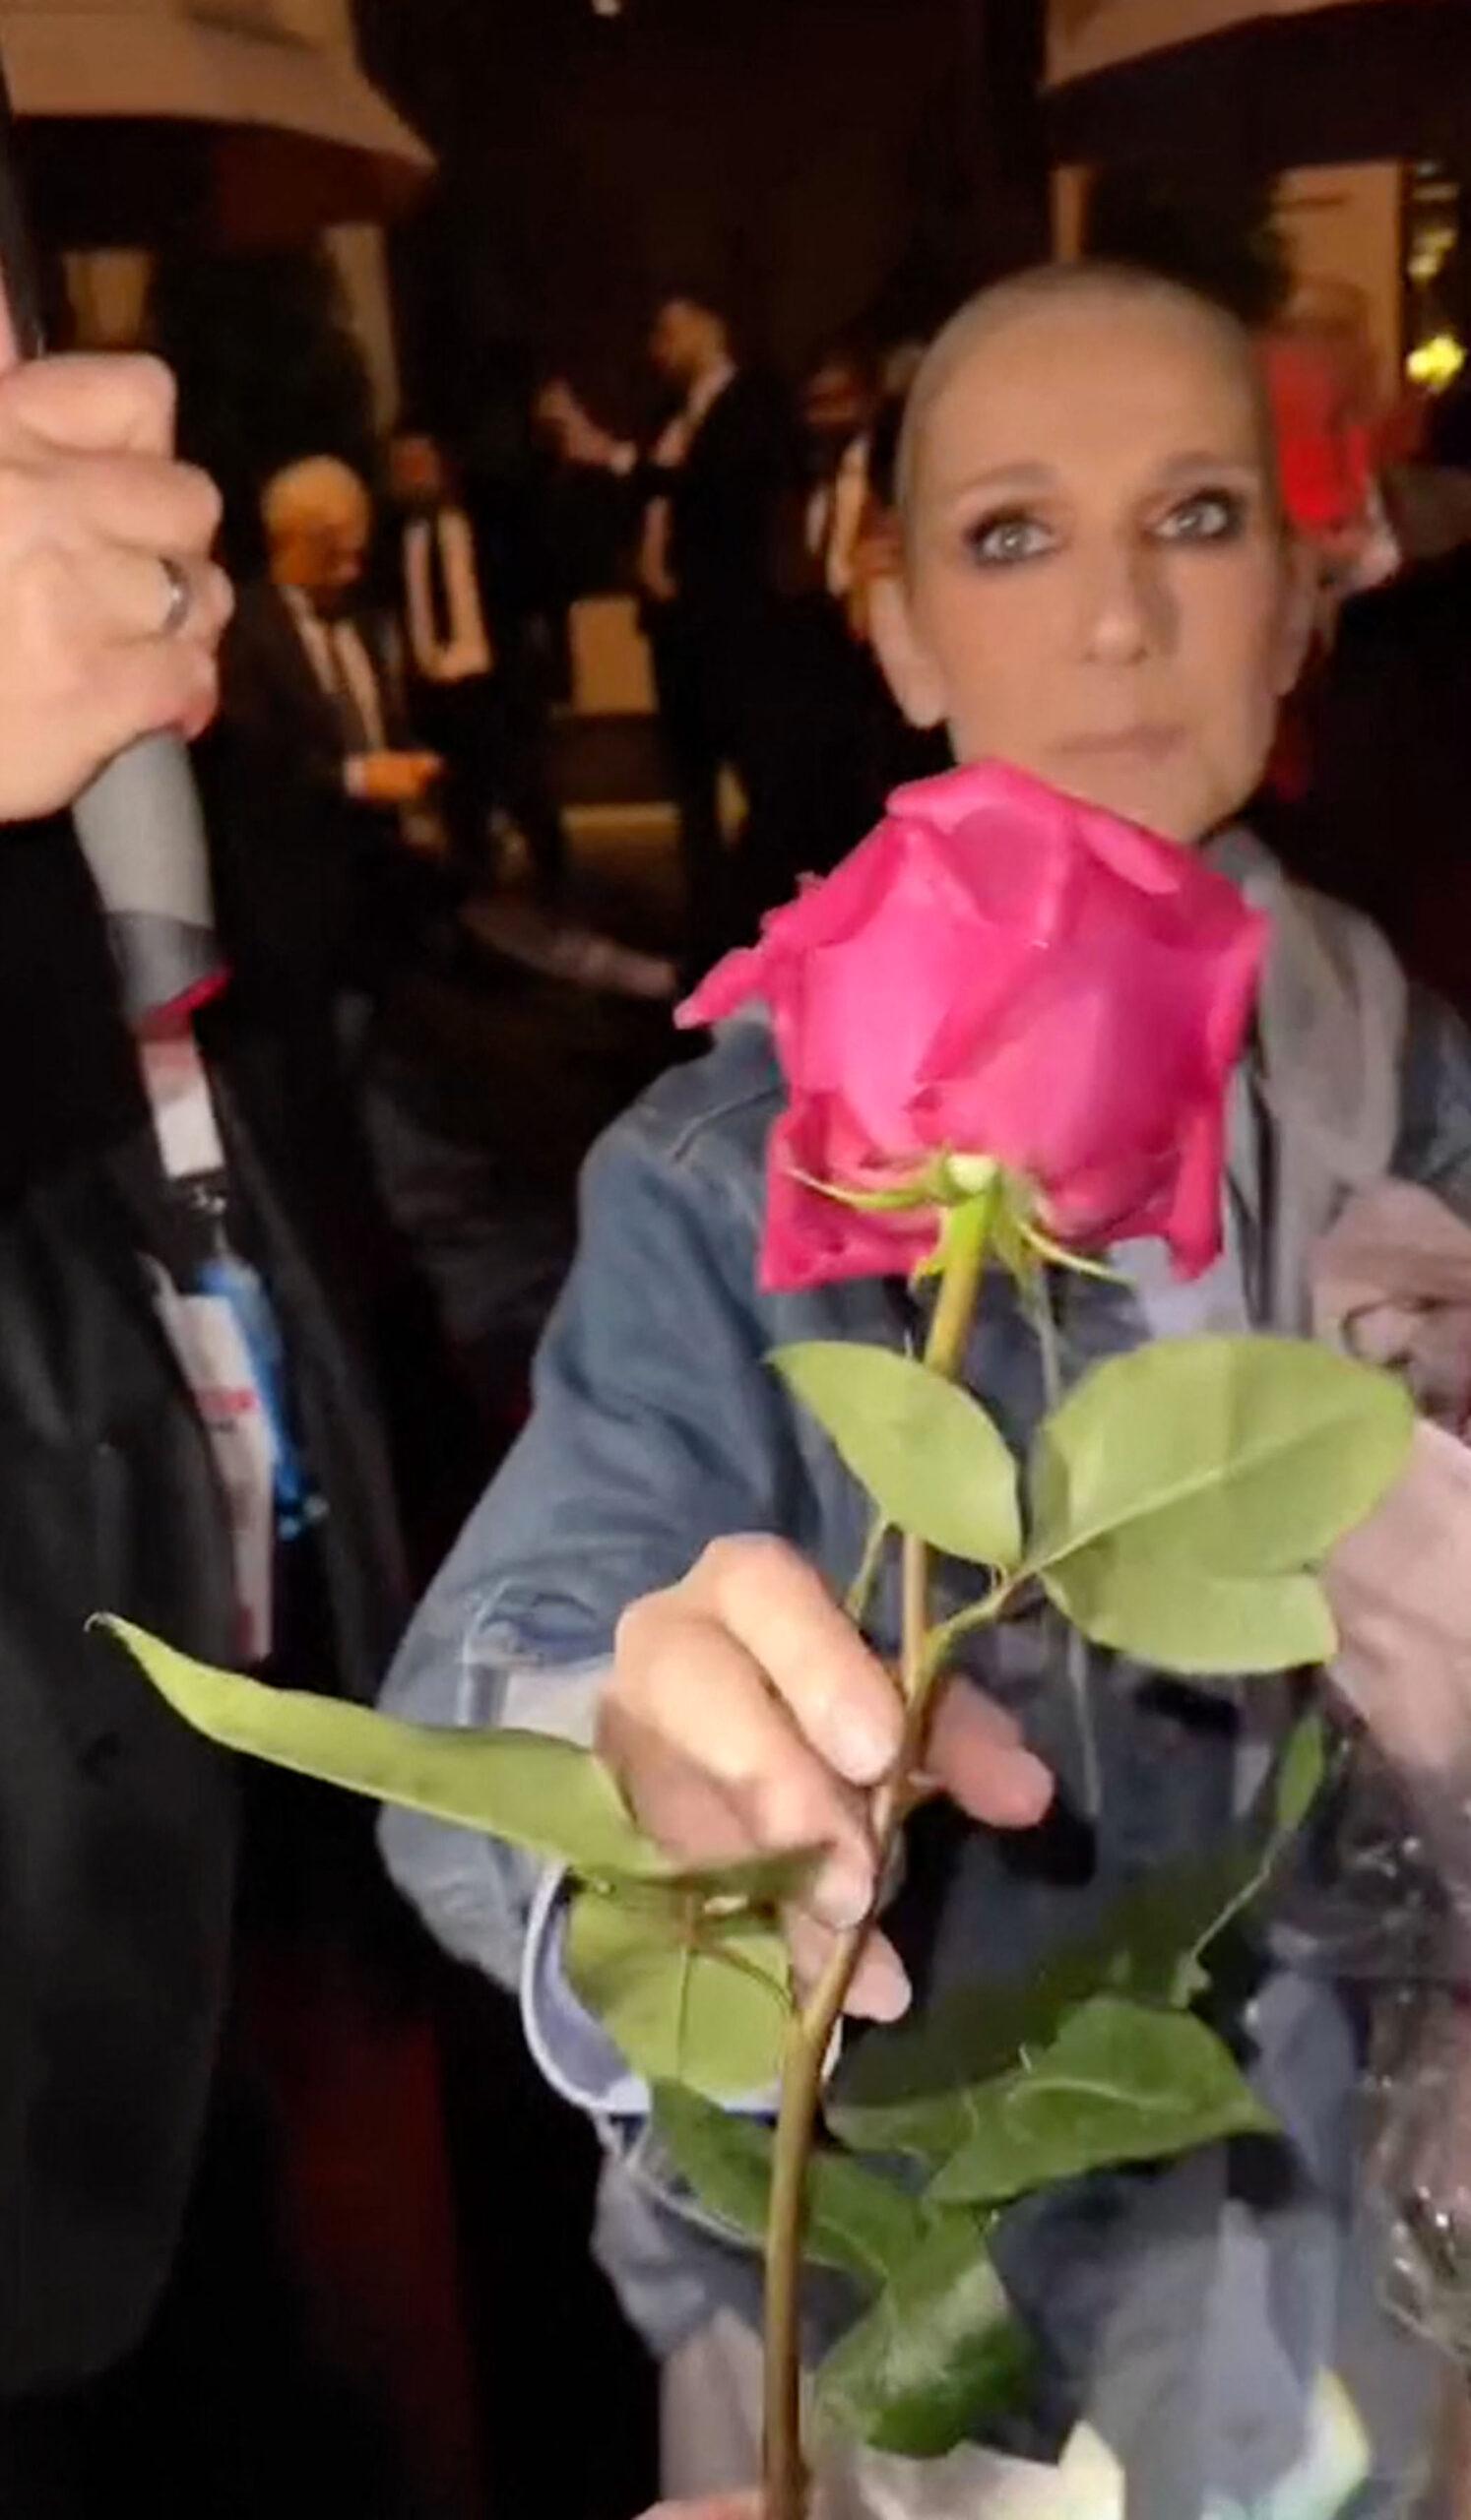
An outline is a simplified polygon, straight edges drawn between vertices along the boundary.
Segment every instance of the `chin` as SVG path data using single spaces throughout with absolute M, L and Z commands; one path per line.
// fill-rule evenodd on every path
M 1184 784 L 1113 765 L 1086 769 L 1072 764 L 1059 777 L 1055 770 L 1049 774 L 1066 792 L 1182 847 L 1194 846 L 1206 837 L 1220 818 L 1198 792 L 1192 792 Z

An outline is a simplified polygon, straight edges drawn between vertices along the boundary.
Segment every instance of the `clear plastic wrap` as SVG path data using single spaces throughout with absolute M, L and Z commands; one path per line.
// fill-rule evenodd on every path
M 1397 2319 L 1449 2358 L 1443 2510 L 1471 2511 L 1464 2380 L 1471 2375 L 1471 1231 L 1427 1192 L 1389 1182 L 1356 1200 L 1319 1253 L 1316 1290 L 1318 1332 L 1405 1375 L 1424 1414 L 1407 1477 L 1374 1518 L 1339 1546 L 1325 1574 L 1342 1641 L 1330 1681 L 1360 1731 L 1337 1818 L 1335 1915 L 1322 1957 L 1362 1992 L 1368 2032 L 1364 2165 L 1365 2200 L 1382 2236 L 1384 2298 Z

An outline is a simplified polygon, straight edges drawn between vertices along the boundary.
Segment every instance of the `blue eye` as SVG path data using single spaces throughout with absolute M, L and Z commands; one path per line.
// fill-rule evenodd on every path
M 1010 511 L 981 519 L 967 529 L 964 537 L 968 552 L 978 564 L 991 568 L 1010 568 L 1044 555 L 1055 547 L 1053 535 L 1048 527 L 1026 511 Z
M 1246 508 L 1243 498 L 1231 492 L 1205 489 L 1188 497 L 1170 510 L 1156 529 L 1158 538 L 1171 543 L 1205 544 L 1232 541 L 1239 537 L 1245 522 Z

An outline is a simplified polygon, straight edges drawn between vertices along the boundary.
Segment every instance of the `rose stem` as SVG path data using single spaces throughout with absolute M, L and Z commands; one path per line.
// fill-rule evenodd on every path
M 784 2057 L 766 2242 L 764 2520 L 807 2520 L 809 2478 L 802 2446 L 799 2312 L 806 2185 L 827 2053 L 873 1922 L 873 1909 L 860 1924 L 840 1937 L 824 1972 L 793 2023 Z M 927 1670 L 927 1549 L 924 1542 L 906 1534 L 902 1553 L 902 1690 L 907 1712 L 897 1763 L 871 1802 L 876 1901 L 912 1799 L 913 1777 L 923 1750 L 930 1695 L 938 1674 Z M 943 1265 L 925 1355 L 928 1368 L 956 1380 L 963 1364 L 985 1263 L 990 1202 L 950 1212 Z

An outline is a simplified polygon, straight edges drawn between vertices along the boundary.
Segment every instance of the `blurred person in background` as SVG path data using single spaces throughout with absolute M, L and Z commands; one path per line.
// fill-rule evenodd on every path
M 485 870 L 489 849 L 489 819 L 494 794 L 496 648 L 491 629 L 491 596 L 479 537 L 439 443 L 418 428 L 400 428 L 389 446 L 389 478 L 392 497 L 393 590 L 416 723 L 445 763 L 443 808 L 450 841 L 460 865 L 472 880 Z
M 1471 497 L 1464 474 L 1442 459 L 1455 428 L 1427 429 L 1428 462 L 1397 445 L 1387 458 L 1370 352 L 1346 322 L 1353 293 L 1339 290 L 1323 309 L 1311 293 L 1290 322 L 1266 334 L 1262 348 L 1288 512 L 1316 568 L 1315 636 L 1305 673 L 1289 705 L 1256 819 L 1294 873 L 1369 913 L 1382 927 L 1412 973 L 1471 1014 L 1471 853 L 1465 838 L 1465 798 L 1471 783 Z
M 411 1938 L 377 1891 L 363 1832 L 306 1790 L 262 1784 L 208 1749 L 85 1621 L 98 1609 L 127 1615 L 204 1659 L 366 1697 L 405 1614 L 407 1589 L 386 1454 L 356 1324 L 353 1222 L 337 1196 L 331 1145 L 303 1137 L 293 1097 L 262 1090 L 229 990 L 197 1021 L 136 1040 L 126 1030 L 98 904 L 63 810 L 114 751 L 154 728 L 197 736 L 213 712 L 229 591 L 209 558 L 220 503 L 204 476 L 172 461 L 172 389 L 152 361 L 46 361 L 0 379 L 0 2506 L 13 2520 L 86 2520 L 143 2488 L 164 2509 L 294 2511 L 346 2497 L 399 2515 L 476 2508 L 430 2048 L 416 2014 Z M 371 2263 L 350 2271 L 353 2224 L 334 2164 L 362 2170 L 390 2150 L 403 2213 Z
M 416 720 L 447 761 L 445 811 L 453 846 L 467 876 L 482 878 L 495 867 L 490 819 L 497 806 L 510 814 L 527 848 L 538 899 L 554 906 L 565 888 L 570 850 L 547 757 L 545 674 L 537 672 L 524 570 L 508 547 L 508 520 L 460 481 L 441 444 L 422 428 L 403 427 L 390 447 L 390 481 L 395 504 L 395 590 L 408 658 Z
M 554 978 L 660 1002 L 674 994 L 674 975 L 669 961 L 622 946 L 566 914 L 570 847 L 553 776 L 550 722 L 550 627 L 520 499 L 496 494 L 488 480 L 461 486 L 439 442 L 419 428 L 407 428 L 390 445 L 390 476 L 394 499 L 393 598 L 409 672 L 412 715 L 445 762 L 444 816 L 458 872 L 472 893 L 462 922 L 479 943 Z M 508 818 L 524 846 L 531 870 L 531 901 L 494 898 L 503 823 Z
M 731 325 L 713 292 L 691 287 L 669 294 L 657 311 L 648 346 L 653 366 L 675 403 L 672 417 L 647 452 L 599 428 L 565 384 L 548 387 L 539 408 L 569 463 L 603 469 L 628 483 L 638 523 L 637 579 L 654 655 L 661 721 L 678 814 L 686 895 L 686 961 L 697 972 L 790 888 L 801 861 L 802 783 L 779 641 L 794 590 L 794 522 L 803 490 L 799 440 L 786 395 L 775 382 L 736 359 Z M 746 817 L 734 859 L 728 857 L 718 809 L 721 768 L 733 769 L 744 793 Z
M 809 370 L 801 395 L 801 417 L 810 485 L 803 518 L 805 547 L 824 592 L 837 607 L 846 605 L 854 585 L 855 550 L 872 495 L 873 431 L 880 406 L 878 378 L 872 360 L 860 346 L 838 343 L 823 350 Z
M 878 819 L 886 790 L 884 732 L 892 708 L 863 633 L 863 547 L 873 506 L 873 430 L 881 404 L 877 366 L 859 343 L 836 342 L 820 352 L 807 372 L 800 399 L 806 485 L 800 516 L 800 596 L 786 624 L 787 677 L 799 762 L 806 768 L 806 796 L 800 808 L 800 872 L 827 873 Z
M 821 352 L 808 374 L 801 404 L 811 484 L 802 517 L 807 567 L 815 580 L 796 613 L 789 678 L 795 724 L 800 731 L 809 775 L 802 871 L 826 872 L 874 826 L 894 786 L 946 766 L 945 742 L 908 727 L 876 661 L 870 639 L 873 589 L 900 569 L 900 543 L 893 508 L 893 453 L 913 366 L 904 351 L 879 363 L 859 345 L 838 342 Z
M 254 836 L 257 917 L 283 948 L 314 963 L 323 992 L 346 1002 L 346 1029 L 360 1039 L 367 1006 L 448 896 L 440 865 L 446 847 L 437 801 L 444 762 L 410 731 L 401 650 L 392 625 L 360 597 L 373 517 L 366 484 L 340 459 L 318 456 L 292 464 L 267 481 L 261 503 L 268 547 L 267 574 L 244 589 L 223 655 L 223 708 L 251 788 L 271 804 Z

